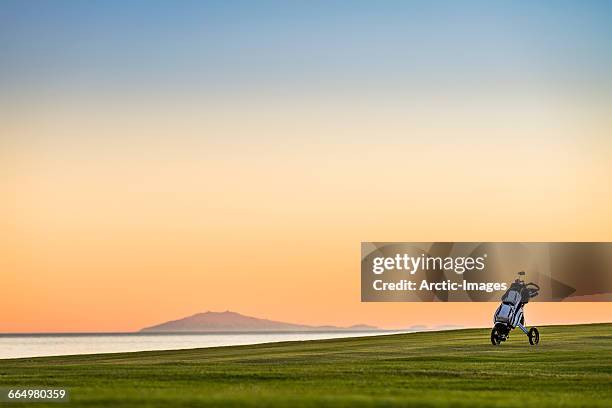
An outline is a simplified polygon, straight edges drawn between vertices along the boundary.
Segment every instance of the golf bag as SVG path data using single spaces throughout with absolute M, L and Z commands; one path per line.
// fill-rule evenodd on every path
M 493 345 L 499 345 L 508 338 L 511 330 L 518 327 L 528 336 L 530 344 L 535 345 L 539 343 L 539 331 L 535 326 L 528 330 L 524 327 L 524 316 L 523 309 L 530 299 L 538 295 L 540 287 L 532 282 L 526 284 L 522 278 L 526 272 L 519 272 L 519 278 L 516 279 L 502 297 L 502 303 L 497 309 L 494 315 L 494 326 L 491 333 L 491 341 Z

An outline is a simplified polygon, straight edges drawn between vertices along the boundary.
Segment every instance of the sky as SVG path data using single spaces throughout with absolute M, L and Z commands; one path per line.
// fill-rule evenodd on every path
M 0 10 L 0 229 L 0 332 L 129 331 L 206 310 L 232 310 L 255 316 L 307 324 L 371 324 L 383 327 L 447 325 L 488 326 L 495 304 L 360 303 L 360 241 L 612 241 L 612 138 L 612 6 L 606 2 L 528 1 L 503 2 L 405 1 L 214 2 L 178 1 L 0 1 Z M 539 324 L 611 321 L 611 303 L 532 303 L 525 314 Z

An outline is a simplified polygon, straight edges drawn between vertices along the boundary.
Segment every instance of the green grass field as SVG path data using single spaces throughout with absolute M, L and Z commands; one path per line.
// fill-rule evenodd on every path
M 496 348 L 489 343 L 489 329 L 479 329 L 419 333 L 373 337 L 173 351 L 0 360 L 0 387 L 48 386 L 69 388 L 72 404 L 84 406 L 339 406 L 491 407 L 535 406 L 540 407 L 612 407 L 612 324 L 589 325 L 540 327 L 541 345 L 530 346 L 525 336 L 516 329 L 509 341 Z

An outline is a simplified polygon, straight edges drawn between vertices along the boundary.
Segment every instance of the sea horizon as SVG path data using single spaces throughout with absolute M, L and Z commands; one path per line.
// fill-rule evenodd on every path
M 333 331 L 277 331 L 257 332 L 253 331 L 233 332 L 140 332 L 96 333 L 92 332 L 82 333 L 0 333 L 0 359 L 8 359 L 115 353 L 192 349 L 285 342 L 319 340 L 340 338 L 359 337 L 415 332 L 419 330 L 366 330 L 362 331 L 340 330 Z

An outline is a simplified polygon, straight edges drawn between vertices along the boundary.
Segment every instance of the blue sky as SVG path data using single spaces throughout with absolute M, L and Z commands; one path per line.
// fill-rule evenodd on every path
M 552 1 L 520 2 L 389 1 L 261 2 L 233 1 L 214 2 L 170 1 L 85 2 L 73 1 L 1 1 L 0 6 L 0 86 L 20 92 L 48 89 L 63 91 L 125 89 L 237 92 L 245 88 L 254 88 L 263 92 L 304 90 L 334 93 L 346 90 L 375 89 L 379 92 L 398 90 L 424 92 L 448 89 L 479 90 L 505 83 L 520 87 L 547 86 L 599 92 L 609 90 L 612 67 L 612 3 Z

